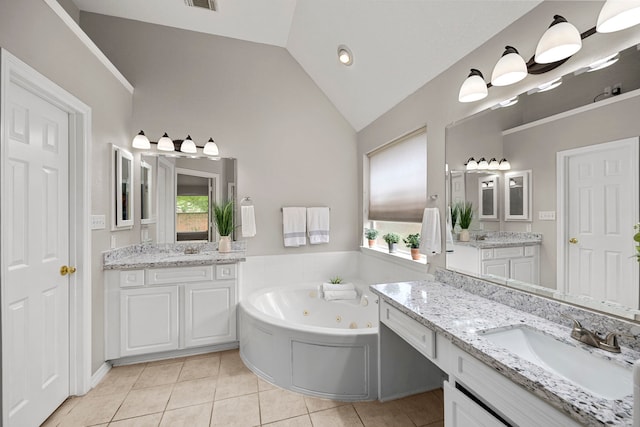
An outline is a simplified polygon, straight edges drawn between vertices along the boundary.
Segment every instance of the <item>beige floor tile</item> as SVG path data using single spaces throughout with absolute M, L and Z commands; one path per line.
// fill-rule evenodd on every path
M 108 427 L 158 427 L 160 423 L 162 417 L 162 413 L 151 414 L 139 417 L 125 419 L 123 420 L 111 422 Z
M 112 368 L 105 376 L 96 387 L 89 392 L 88 395 L 95 396 L 127 392 L 131 389 L 138 379 L 145 367 L 145 364 L 137 364 Z
M 151 414 L 164 411 L 172 390 L 173 384 L 164 385 L 130 391 L 114 418 L 116 420 Z
M 185 361 L 181 372 L 178 381 L 185 381 L 202 378 L 216 376 L 218 375 L 220 364 L 220 356 L 213 356 L 211 357 L 206 357 L 195 359 L 189 359 Z
M 82 426 L 99 424 L 104 423 L 108 423 L 112 418 L 126 397 L 126 392 L 124 393 L 107 395 L 103 396 L 86 396 L 79 398 L 79 402 L 75 405 L 67 415 L 60 420 L 59 426 L 69 427 L 74 426 Z
M 211 423 L 211 427 L 215 427 L 219 426 L 226 427 L 247 427 L 260 425 L 259 399 L 257 393 L 248 395 L 214 402 Z
M 165 412 L 162 418 L 161 427 L 209 427 L 211 416 L 213 402 L 209 403 L 171 410 Z
M 237 350 L 232 352 L 226 352 L 220 356 L 221 361 L 220 366 L 220 376 L 233 376 L 245 374 L 251 372 L 244 364 L 241 359 Z
M 133 386 L 133 389 L 137 389 L 150 387 L 167 384 L 172 384 L 176 382 L 183 366 L 183 361 L 175 363 L 151 366 L 147 366 L 141 374 L 136 382 Z
M 444 420 L 440 420 L 432 423 L 419 426 L 417 427 L 444 427 Z
M 41 426 L 42 427 L 53 427 L 57 426 L 64 417 L 79 403 L 82 398 L 80 397 L 69 397 L 58 407 L 54 413 L 49 416 Z
M 309 415 L 304 415 L 302 416 L 296 417 L 267 424 L 263 424 L 264 427 L 312 427 L 311 419 L 310 419 Z
M 291 392 L 286 390 L 277 389 L 259 393 L 261 421 L 263 423 L 269 423 L 306 414 L 307 410 L 303 396 L 300 394 Z
M 207 353 L 204 353 L 191 355 L 185 357 L 185 361 L 205 358 L 216 357 L 220 357 L 220 355 L 225 352 L 211 352 Z
M 246 374 L 228 377 L 219 377 L 216 388 L 215 399 L 216 401 L 239 396 L 258 392 L 257 377 L 252 373 Z
M 328 409 L 351 404 L 348 402 L 343 402 L 332 400 L 312 397 L 308 396 L 304 396 L 305 403 L 309 412 L 315 412 Z
M 403 413 L 394 401 L 384 402 L 372 401 L 374 402 L 358 402 L 353 404 L 354 407 L 365 427 L 414 427 L 414 424 L 407 414 Z
M 271 390 L 279 388 L 278 387 L 258 377 L 258 387 L 259 391 L 266 391 Z
M 216 388 L 217 378 L 215 377 L 209 377 L 200 379 L 181 382 L 176 383 L 173 388 L 169 402 L 167 406 L 167 410 L 206 403 L 209 402 L 213 402 Z
M 401 412 L 407 414 L 412 421 L 417 425 L 424 425 L 445 419 L 444 418 L 444 409 L 442 401 L 439 396 L 439 392 L 435 391 L 431 391 L 397 400 L 395 403 Z
M 311 413 L 310 416 L 314 427 L 362 427 L 363 425 L 352 405 L 347 405 L 322 411 Z
M 148 362 L 147 362 L 146 366 L 149 367 L 163 365 L 181 362 L 183 362 L 188 358 L 186 357 L 177 357 L 175 358 L 164 359 Z

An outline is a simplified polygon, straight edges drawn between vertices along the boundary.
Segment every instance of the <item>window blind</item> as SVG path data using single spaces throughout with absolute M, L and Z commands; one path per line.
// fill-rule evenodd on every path
M 385 146 L 369 154 L 369 219 L 381 221 L 412 222 L 421 222 L 426 202 L 426 129 L 423 128 Z

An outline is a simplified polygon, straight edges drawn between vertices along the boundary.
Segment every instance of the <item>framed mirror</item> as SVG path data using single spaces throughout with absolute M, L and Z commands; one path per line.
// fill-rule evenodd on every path
M 140 193 L 141 205 L 140 209 L 141 213 L 141 224 L 149 224 L 155 222 L 154 214 L 153 179 L 153 167 L 151 163 L 141 158 L 140 167 Z
M 132 153 L 116 145 L 112 145 L 113 173 L 113 214 L 112 229 L 128 228 L 132 228 L 134 224 L 133 189 L 133 168 L 134 158 Z
M 504 174 L 505 182 L 504 189 L 505 205 L 505 221 L 516 221 L 520 220 L 527 221 L 531 219 L 531 205 L 532 195 L 530 183 L 531 171 L 519 171 L 515 172 L 508 172 Z
M 499 193 L 498 189 L 499 185 L 499 177 L 496 175 L 492 175 L 488 176 L 478 178 L 479 204 L 478 216 L 480 220 L 498 220 L 498 197 Z

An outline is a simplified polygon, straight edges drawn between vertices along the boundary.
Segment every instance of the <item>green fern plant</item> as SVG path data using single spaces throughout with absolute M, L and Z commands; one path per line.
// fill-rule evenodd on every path
M 459 210 L 457 204 L 453 204 L 451 207 L 451 228 L 454 229 L 458 221 Z
M 337 276 L 336 277 L 330 278 L 329 283 L 334 284 L 341 284 L 343 279 L 341 277 Z
M 459 202 L 457 206 L 458 214 L 458 221 L 461 229 L 469 229 L 472 222 L 474 213 L 473 206 L 471 202 Z
M 234 204 L 232 200 L 220 205 L 214 203 L 213 207 L 214 219 L 218 232 L 222 236 L 228 236 L 232 233 L 234 228 L 233 219 L 233 208 Z

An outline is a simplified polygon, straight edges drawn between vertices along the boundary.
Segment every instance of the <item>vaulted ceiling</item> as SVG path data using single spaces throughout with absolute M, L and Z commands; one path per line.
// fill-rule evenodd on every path
M 286 48 L 356 130 L 362 129 L 433 78 L 537 5 L 541 0 L 215 0 L 216 11 L 186 6 L 184 0 L 73 0 L 80 10 L 207 33 Z M 337 47 L 342 44 L 348 46 L 354 57 L 352 66 L 345 66 L 337 61 Z M 462 81 L 467 76 L 454 76 Z

